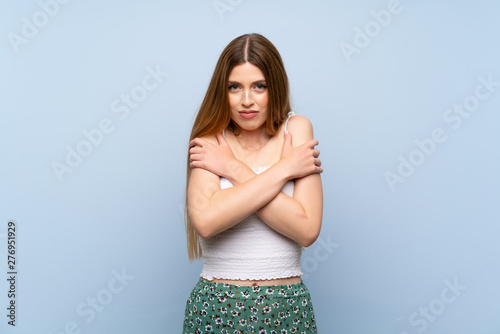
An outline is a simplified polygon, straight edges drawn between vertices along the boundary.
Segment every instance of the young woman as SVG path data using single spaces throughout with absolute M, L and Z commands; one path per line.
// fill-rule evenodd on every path
M 246 34 L 231 41 L 221 54 L 192 130 L 188 157 L 186 203 L 186 228 L 190 261 L 201 256 L 204 262 L 201 278 L 190 294 L 186 306 L 183 333 L 317 333 L 310 295 L 301 278 L 300 258 L 303 247 L 309 246 L 317 239 L 321 228 L 323 204 L 320 174 L 322 170 L 311 124 L 307 118 L 293 113 L 290 108 L 288 79 L 279 53 L 271 42 L 259 34 Z

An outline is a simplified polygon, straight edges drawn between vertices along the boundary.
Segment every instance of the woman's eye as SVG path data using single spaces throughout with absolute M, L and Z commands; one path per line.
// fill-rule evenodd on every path
M 231 85 L 227 88 L 230 90 L 234 90 L 238 89 L 238 86 L 236 85 Z
M 263 90 L 267 88 L 267 86 L 263 84 L 260 84 L 256 85 L 256 88 L 260 90 Z

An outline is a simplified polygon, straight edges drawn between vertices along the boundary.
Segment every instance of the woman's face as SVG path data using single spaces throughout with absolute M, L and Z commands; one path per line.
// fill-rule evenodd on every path
M 228 85 L 228 91 L 229 103 L 231 111 L 231 118 L 241 129 L 250 131 L 265 127 L 267 117 L 268 95 L 267 85 L 262 71 L 256 66 L 248 62 L 234 67 L 229 76 Z

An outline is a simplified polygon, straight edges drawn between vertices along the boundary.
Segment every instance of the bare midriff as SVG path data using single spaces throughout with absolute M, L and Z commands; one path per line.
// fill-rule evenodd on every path
M 222 283 L 245 286 L 257 286 L 280 285 L 285 285 L 297 283 L 301 282 L 301 276 L 297 276 L 293 277 L 279 279 L 261 280 L 241 280 L 219 279 L 215 278 L 208 282 Z M 209 280 L 203 279 L 207 282 Z

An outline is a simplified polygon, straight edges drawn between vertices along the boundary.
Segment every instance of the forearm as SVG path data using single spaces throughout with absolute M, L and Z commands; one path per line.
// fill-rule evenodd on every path
M 318 218 L 317 212 L 310 212 L 295 198 L 291 197 L 280 191 L 273 199 L 256 211 L 257 215 L 269 226 L 281 234 L 286 236 L 291 239 L 296 241 L 305 246 L 312 244 L 316 238 L 321 224 L 321 214 Z M 234 174 L 229 177 L 230 181 L 235 185 L 243 183 L 259 175 L 246 165 L 242 163 L 234 166 L 233 170 Z M 320 175 L 312 175 L 308 178 L 316 179 L 308 182 L 315 182 L 321 184 Z M 321 208 L 315 207 L 313 209 L 322 212 L 322 205 Z M 322 199 L 318 199 L 318 202 L 322 203 Z
M 321 224 L 321 221 L 316 221 L 314 215 L 308 212 L 301 203 L 294 198 L 287 195 L 281 192 L 274 199 L 261 209 L 256 212 L 260 218 L 270 227 L 279 233 L 297 242 L 306 247 L 312 244 L 317 239 L 318 223 Z
M 191 220 L 199 235 L 205 238 L 221 232 L 231 227 L 259 209 L 265 205 L 277 195 L 288 180 L 286 170 L 282 164 L 277 164 L 277 166 L 262 173 L 257 177 L 249 178 L 243 182 L 239 182 L 232 187 L 226 189 L 210 190 L 210 186 L 205 187 L 205 193 L 200 189 L 190 189 L 189 210 Z

